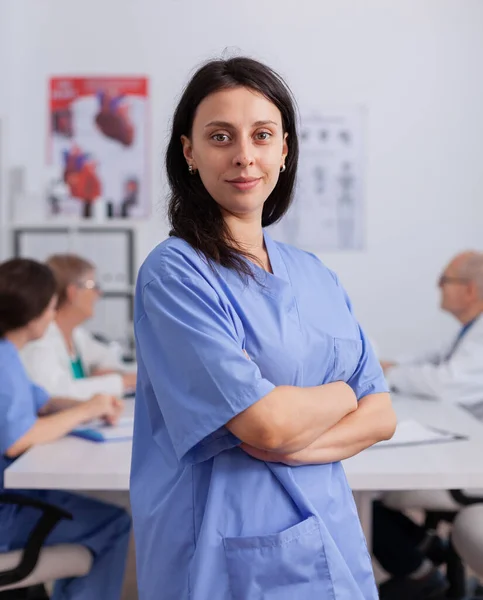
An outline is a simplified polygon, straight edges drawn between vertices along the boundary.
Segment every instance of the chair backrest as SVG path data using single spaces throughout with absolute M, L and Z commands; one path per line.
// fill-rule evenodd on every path
M 19 560 L 15 563 L 11 569 L 4 570 L 0 570 L 0 589 L 5 589 L 11 585 L 15 585 L 21 581 L 25 581 L 29 574 L 35 569 L 41 552 L 44 546 L 45 541 L 58 522 L 63 519 L 72 520 L 72 515 L 62 508 L 46 503 L 39 499 L 12 492 L 0 492 L 0 505 L 11 505 L 26 506 L 37 509 L 42 512 L 40 518 L 32 523 L 32 528 L 28 537 L 25 547 L 21 549 Z
M 464 509 L 459 513 L 454 522 L 452 534 L 452 541 L 455 548 L 463 560 L 478 576 L 483 577 L 483 504 L 475 504 Z
M 92 565 L 93 559 L 91 552 L 85 546 L 70 544 L 65 544 L 42 548 L 36 566 L 25 579 L 6 586 L 0 586 L 0 591 L 28 587 L 45 583 L 54 580 L 73 577 L 80 577 L 86 575 L 90 570 Z M 21 560 L 22 556 L 22 549 L 5 553 L 0 553 L 0 571 L 8 571 L 15 568 Z

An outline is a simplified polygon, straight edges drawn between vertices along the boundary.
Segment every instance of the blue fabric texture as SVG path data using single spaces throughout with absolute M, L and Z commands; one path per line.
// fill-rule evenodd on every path
M 61 521 L 46 540 L 46 545 L 72 543 L 86 546 L 94 556 L 92 568 L 85 577 L 58 581 L 55 586 L 52 600 L 119 600 L 123 581 L 131 524 L 130 516 L 122 509 L 88 498 L 61 491 L 16 490 L 16 492 L 60 507 L 72 514 L 73 519 Z M 3 492 L 3 472 L 13 461 L 4 456 L 5 451 L 28 432 L 37 420 L 39 410 L 49 401 L 49 393 L 29 380 L 14 345 L 5 339 L 0 339 L 0 489 Z M 41 514 L 38 509 L 0 504 L 0 552 L 23 547 Z
M 274 274 L 252 266 L 256 280 L 244 280 L 233 271 L 210 264 L 185 242 L 173 237 L 156 247 L 145 262 L 138 278 L 135 305 L 138 376 L 131 482 L 131 500 L 136 538 L 140 600 L 158 600 L 161 589 L 164 600 L 315 600 L 374 600 L 378 597 L 369 556 L 350 490 L 341 463 L 291 468 L 285 465 L 254 460 L 239 448 L 240 441 L 225 428 L 226 423 L 279 385 L 312 386 L 343 380 L 351 386 L 359 399 L 371 393 L 388 392 L 383 373 L 368 341 L 353 314 L 350 303 L 336 276 L 313 255 L 276 242 L 265 232 L 265 242 Z

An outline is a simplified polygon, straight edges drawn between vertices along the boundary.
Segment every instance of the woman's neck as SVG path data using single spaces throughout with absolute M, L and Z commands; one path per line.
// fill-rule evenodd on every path
M 80 324 L 76 318 L 68 310 L 64 310 L 61 308 L 57 313 L 55 320 L 55 322 L 62 334 L 69 350 L 69 352 L 74 353 L 75 349 L 73 341 L 73 330 Z
M 29 342 L 31 341 L 27 332 L 25 329 L 19 329 L 9 332 L 4 337 L 13 344 L 17 349 L 19 351 Z
M 266 262 L 267 255 L 265 247 L 263 230 L 261 224 L 261 216 L 250 217 L 242 219 L 233 215 L 225 215 L 225 222 L 230 232 L 232 239 L 241 251 L 255 257 L 264 263 Z
M 254 254 L 258 251 L 264 248 L 263 230 L 261 224 L 261 215 L 247 217 L 243 219 L 237 216 L 229 214 L 224 214 L 225 222 L 233 239 L 242 250 Z
M 252 257 L 255 262 L 265 270 L 271 273 L 272 269 L 268 253 L 265 244 L 263 230 L 261 223 L 261 213 L 246 216 L 244 219 L 232 214 L 224 213 L 224 218 L 233 240 L 240 250 Z

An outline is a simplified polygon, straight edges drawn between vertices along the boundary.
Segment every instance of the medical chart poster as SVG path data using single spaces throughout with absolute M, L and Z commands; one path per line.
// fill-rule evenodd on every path
M 149 90 L 148 79 L 144 77 L 52 77 L 49 83 L 49 129 L 48 160 L 51 175 L 50 188 L 48 195 L 48 215 L 77 216 L 82 219 L 137 218 L 148 217 L 151 207 L 148 185 L 149 166 L 148 161 Z
M 299 170 L 294 202 L 288 213 L 272 230 L 275 238 L 315 253 L 345 250 L 362 250 L 364 242 L 363 154 L 364 149 L 363 130 L 364 108 L 352 108 L 316 113 L 302 117 L 299 131 L 300 147 Z

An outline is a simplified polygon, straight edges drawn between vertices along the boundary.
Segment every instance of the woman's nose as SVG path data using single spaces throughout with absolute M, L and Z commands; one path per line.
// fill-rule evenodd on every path
M 246 168 L 254 163 L 253 149 L 251 145 L 248 141 L 241 141 L 236 149 L 236 151 L 233 160 L 234 166 L 242 168 Z

